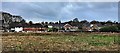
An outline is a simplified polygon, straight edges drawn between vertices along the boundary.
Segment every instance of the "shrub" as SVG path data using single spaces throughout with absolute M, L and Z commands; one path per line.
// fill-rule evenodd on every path
M 56 28 L 48 28 L 49 33 L 50 32 L 54 31 L 52 32 L 57 32 L 59 30 Z
M 117 26 L 107 26 L 102 28 L 99 30 L 102 32 L 117 32 L 119 30 Z
M 120 25 L 118 25 L 118 30 L 120 33 Z
M 53 32 L 57 32 L 58 30 L 58 28 L 53 28 Z
M 48 32 L 50 32 L 54 30 L 52 28 L 48 28 Z

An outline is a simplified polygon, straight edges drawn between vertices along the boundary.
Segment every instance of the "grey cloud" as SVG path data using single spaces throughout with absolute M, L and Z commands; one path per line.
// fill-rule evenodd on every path
M 93 19 L 100 20 L 102 17 L 104 20 L 109 18 L 109 16 L 111 20 L 112 19 L 116 18 L 117 16 L 117 11 L 119 10 L 115 10 L 119 7 L 117 7 L 117 3 L 115 2 L 4 2 L 2 8 L 3 6 L 3 11 L 6 11 L 11 13 L 20 15 L 24 17 L 25 19 L 30 20 L 34 20 L 34 22 L 36 18 L 37 21 L 51 21 L 62 20 L 64 21 L 74 19 L 72 18 L 77 17 L 82 20 L 84 19 L 93 20 Z M 106 17 L 108 18 L 103 18 Z M 114 18 L 112 18 L 113 16 Z

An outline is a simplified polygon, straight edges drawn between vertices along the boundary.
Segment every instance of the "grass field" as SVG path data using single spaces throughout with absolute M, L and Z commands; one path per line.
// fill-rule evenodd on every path
M 76 33 L 70 32 L 72 33 L 5 33 L 1 35 L 3 35 L 2 38 L 2 42 L 3 46 L 2 44 L 3 48 L 2 46 L 3 51 L 78 51 L 82 50 L 93 51 L 118 51 L 120 47 L 120 36 L 119 36 L 120 34 L 118 33 Z

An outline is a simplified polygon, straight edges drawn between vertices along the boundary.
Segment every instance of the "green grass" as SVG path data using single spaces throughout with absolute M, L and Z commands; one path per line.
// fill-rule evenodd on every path
M 99 33 L 6 33 L 8 34 L 3 34 L 3 50 L 8 51 L 36 51 L 34 50 L 41 51 L 73 51 L 86 50 L 91 51 L 91 50 L 95 51 L 93 50 L 104 51 L 117 51 L 119 46 L 120 46 L 118 43 L 119 43 L 120 36 L 119 38 L 118 35 L 120 35 L 120 34 L 116 34 L 108 33 L 103 34 Z

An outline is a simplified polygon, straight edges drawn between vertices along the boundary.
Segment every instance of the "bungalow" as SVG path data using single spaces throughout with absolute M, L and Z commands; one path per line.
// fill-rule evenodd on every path
M 99 31 L 99 30 L 102 26 L 102 25 L 98 23 L 99 24 L 96 24 L 84 23 L 82 29 L 84 31 Z
M 65 31 L 71 31 L 69 30 L 73 27 L 69 24 L 65 24 L 64 27 Z
M 46 28 L 40 24 L 31 24 L 31 25 L 26 23 L 25 25 L 20 24 L 10 27 L 10 31 L 13 32 L 46 32 L 47 30 L 47 28 Z
M 90 30 L 88 31 L 99 31 L 98 25 L 96 24 L 91 24 L 90 26 Z
M 69 24 L 65 24 L 64 27 L 65 31 L 77 31 L 78 29 L 78 27 L 77 26 L 73 26 Z
M 64 26 L 63 28 L 64 24 L 65 23 L 60 23 L 58 24 L 50 24 L 49 23 L 48 28 L 52 28 L 50 29 L 55 28 L 57 29 L 57 32 L 64 32 L 64 28 L 63 30 Z M 49 31 L 49 30 L 48 29 L 48 31 Z M 56 30 L 55 29 L 55 31 L 56 31 Z
M 22 32 L 23 31 L 23 27 L 22 24 L 12 24 L 12 27 L 10 24 L 10 30 L 8 31 L 13 32 Z
M 34 24 L 30 25 L 28 23 L 25 27 L 24 25 L 23 31 L 26 32 L 46 32 L 47 30 L 48 29 L 43 26 L 44 25 L 38 24 Z
M 69 24 L 61 23 L 59 24 L 50 24 L 49 23 L 48 28 L 57 28 L 58 30 L 58 32 L 71 31 L 77 31 L 78 29 L 78 27 L 77 26 L 73 26 Z
M 90 23 L 86 22 L 87 23 L 82 24 L 82 31 L 91 31 L 90 27 Z
M 64 24 L 65 23 L 62 23 L 58 24 L 49 24 L 48 27 L 51 28 L 57 28 L 60 29 L 58 28 L 63 28 Z
M 15 32 L 22 32 L 23 31 L 23 27 L 15 27 Z

